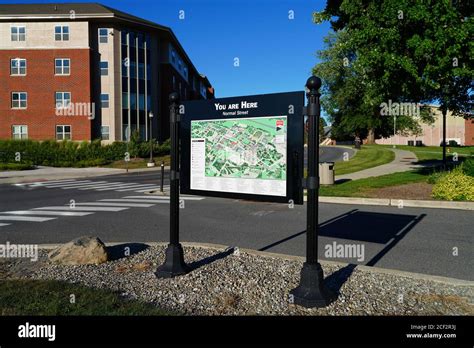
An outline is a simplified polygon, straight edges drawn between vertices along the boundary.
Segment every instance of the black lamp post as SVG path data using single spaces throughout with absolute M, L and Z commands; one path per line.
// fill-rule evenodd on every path
M 308 104 L 306 108 L 306 113 L 308 117 L 308 167 L 307 190 L 307 215 L 306 244 L 307 248 L 306 253 L 306 261 L 303 265 L 301 273 L 300 283 L 298 287 L 290 291 L 295 304 L 310 308 L 313 307 L 325 307 L 334 299 L 334 295 L 326 288 L 323 282 L 324 278 L 323 271 L 318 261 L 318 234 L 319 230 L 318 219 L 319 171 L 319 135 L 318 129 L 320 114 L 319 89 L 321 85 L 321 81 L 317 76 L 312 76 L 307 81 L 306 86 L 308 90 L 307 96 L 308 100 Z
M 169 95 L 170 104 L 170 135 L 171 139 L 170 164 L 170 242 L 167 248 L 165 261 L 163 265 L 159 266 L 155 274 L 159 278 L 169 278 L 185 274 L 189 272 L 189 268 L 184 261 L 184 254 L 182 246 L 179 242 L 179 189 L 180 185 L 179 180 L 179 128 L 180 116 L 178 112 L 179 95 L 175 91 Z
M 149 134 L 150 152 L 150 158 L 148 163 L 147 164 L 148 167 L 154 167 L 155 165 L 155 163 L 153 159 L 153 151 L 152 132 L 152 119 L 154 115 L 152 111 L 150 111 L 148 117 L 149 115 L 149 121 L 150 119 L 149 126 L 150 129 Z

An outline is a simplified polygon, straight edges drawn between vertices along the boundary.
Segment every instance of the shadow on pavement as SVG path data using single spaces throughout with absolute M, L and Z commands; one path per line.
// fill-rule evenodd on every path
M 380 244 L 384 247 L 364 265 L 374 266 L 392 249 L 396 246 L 401 239 L 417 224 L 426 216 L 426 214 L 414 215 L 387 213 L 367 212 L 354 209 L 346 213 L 335 217 L 320 224 L 319 227 L 319 236 L 331 238 Z M 349 264 L 329 276 L 325 281 L 330 288 L 338 292 L 341 287 L 349 278 L 357 265 L 353 264 Z M 288 241 L 306 233 L 306 231 L 301 231 L 259 249 L 260 251 L 264 251 Z M 342 241 L 339 244 L 348 244 Z

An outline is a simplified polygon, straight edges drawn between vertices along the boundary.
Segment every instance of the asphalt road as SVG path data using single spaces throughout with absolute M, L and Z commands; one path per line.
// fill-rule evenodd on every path
M 166 199 L 146 207 L 130 207 L 149 196 L 127 187 L 132 183 L 144 185 L 159 183 L 159 171 L 145 174 L 118 175 L 76 180 L 91 180 L 84 183 L 73 182 L 55 184 L 59 187 L 0 185 L 0 224 L 10 224 L 0 226 L 0 243 L 52 243 L 65 242 L 82 235 L 97 235 L 105 242 L 135 242 L 168 241 L 169 229 L 169 206 Z M 319 254 L 320 258 L 449 277 L 474 280 L 473 213 L 469 211 L 346 205 L 332 204 L 320 204 L 319 220 L 321 228 L 319 242 Z M 305 233 L 306 207 L 281 204 L 264 203 L 207 197 L 199 200 L 189 200 L 185 196 L 184 207 L 180 211 L 181 241 L 213 243 L 301 256 L 305 254 Z M 363 258 L 359 262 L 356 257 L 329 257 L 326 253 L 334 242 L 338 245 L 364 248 Z M 2 220 L 7 216 L 50 218 L 55 219 L 39 222 Z M 83 216 L 42 216 L 43 211 L 59 212 L 91 213 Z M 76 205 L 76 210 L 70 210 L 66 206 L 72 199 Z M 123 211 L 97 211 L 102 208 L 122 209 L 128 207 Z M 81 211 L 85 207 L 80 203 L 85 203 L 92 211 Z M 17 211 L 19 215 L 3 213 L 7 211 Z M 107 188 L 118 181 L 116 188 Z M 58 210 L 60 206 L 65 206 L 66 210 Z

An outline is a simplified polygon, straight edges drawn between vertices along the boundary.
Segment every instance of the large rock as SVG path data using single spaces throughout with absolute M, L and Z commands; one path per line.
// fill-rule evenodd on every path
M 99 264 L 103 263 L 108 260 L 108 256 L 106 248 L 103 242 L 99 238 L 90 236 L 84 236 L 73 240 L 57 248 L 49 253 L 49 258 L 52 262 L 68 265 Z

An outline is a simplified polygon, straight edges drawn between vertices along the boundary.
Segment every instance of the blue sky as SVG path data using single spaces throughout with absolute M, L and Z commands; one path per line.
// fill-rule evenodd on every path
M 324 8 L 326 0 L 190 0 L 102 0 L 97 2 L 167 26 L 171 27 L 198 70 L 208 76 L 216 91 L 216 97 L 222 97 L 303 90 L 306 79 L 310 76 L 312 67 L 317 63 L 315 52 L 323 47 L 323 38 L 329 31 L 329 23 L 317 25 L 311 22 L 311 14 Z M 45 3 L 70 1 L 24 1 L 18 0 L 8 1 L 0 0 L 0 3 Z M 240 58 L 240 67 L 234 67 L 234 58 Z M 185 20 L 179 19 L 180 10 L 184 11 Z M 289 11 L 294 11 L 294 19 L 288 19 Z M 82 2 L 75 0 L 71 2 Z

